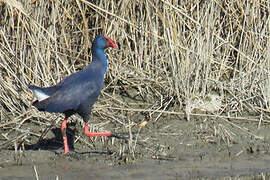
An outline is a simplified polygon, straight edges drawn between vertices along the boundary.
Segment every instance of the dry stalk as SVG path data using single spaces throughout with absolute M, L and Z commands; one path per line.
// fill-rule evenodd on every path
M 26 121 L 31 119 L 33 123 L 44 124 L 50 124 L 50 120 L 56 119 L 56 115 L 28 110 L 32 101 L 32 95 L 27 88 L 27 84 L 46 86 L 54 85 L 66 76 L 83 68 L 91 59 L 89 52 L 91 42 L 97 34 L 105 33 L 121 44 L 121 50 L 108 52 L 109 68 L 106 75 L 104 89 L 95 109 L 105 122 L 104 127 L 109 126 L 109 122 L 115 125 L 117 131 L 122 128 L 125 133 L 131 133 L 131 125 L 138 123 L 135 118 L 129 116 L 129 123 L 125 120 L 131 111 L 140 114 L 146 113 L 150 116 L 140 120 L 159 122 L 161 115 L 173 114 L 183 116 L 186 104 L 195 97 L 204 97 L 209 94 L 216 93 L 222 95 L 223 108 L 219 111 L 209 114 L 190 113 L 191 121 L 193 116 L 204 117 L 212 117 L 235 120 L 248 121 L 256 123 L 269 123 L 268 116 L 262 116 L 267 119 L 261 119 L 259 114 L 268 112 L 270 94 L 264 93 L 263 89 L 269 89 L 266 82 L 269 78 L 269 33 L 268 18 L 269 1 L 264 1 L 239 3 L 235 1 L 228 3 L 221 1 L 206 1 L 198 2 L 188 1 L 170 2 L 166 0 L 158 1 L 110 1 L 91 2 L 84 0 L 37 1 L 30 3 L 25 0 L 19 1 L 15 0 L 9 1 L 5 0 L 0 5 L 2 16 L 0 23 L 0 126 L 2 133 L 6 134 L 5 128 L 16 127 L 21 128 Z M 12 129 L 7 136 L 7 141 L 11 133 L 16 133 L 16 129 Z M 134 152 L 136 141 L 130 148 Z M 125 151 L 126 146 L 122 146 L 120 151 Z M 151 119 L 155 112 L 155 119 Z M 239 129 L 244 130 L 240 125 Z

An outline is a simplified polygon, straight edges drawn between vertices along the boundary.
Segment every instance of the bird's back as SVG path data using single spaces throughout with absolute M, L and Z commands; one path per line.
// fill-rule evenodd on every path
M 100 61 L 94 61 L 84 69 L 78 72 L 71 75 L 64 79 L 58 84 L 54 86 L 46 88 L 42 88 L 34 86 L 29 86 L 35 92 L 43 92 L 45 96 L 49 96 L 41 101 L 36 101 L 33 105 L 42 111 L 55 112 L 63 112 L 71 110 L 77 111 L 79 107 L 83 106 L 90 109 L 93 104 L 94 104 L 100 93 L 103 85 L 104 74 L 103 71 L 104 67 Z

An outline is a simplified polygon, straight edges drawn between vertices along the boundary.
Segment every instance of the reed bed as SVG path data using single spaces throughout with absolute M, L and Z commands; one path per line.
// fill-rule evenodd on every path
M 13 146 L 12 139 L 18 134 L 25 135 L 20 137 L 27 140 L 29 134 L 39 138 L 41 134 L 23 126 L 25 122 L 30 121 L 42 126 L 49 126 L 52 122 L 59 123 L 61 117 L 47 113 L 41 113 L 31 107 L 32 94 L 27 88 L 28 83 L 43 86 L 50 86 L 55 84 L 65 77 L 81 69 L 91 62 L 91 43 L 97 34 L 105 33 L 121 45 L 120 51 L 111 50 L 107 53 L 109 64 L 101 97 L 95 105 L 92 117 L 97 117 L 97 128 L 106 128 L 108 124 L 113 124 L 116 132 L 123 130 L 137 138 L 138 134 L 132 134 L 133 127 L 142 128 L 148 123 L 154 123 L 171 114 L 186 118 L 192 122 L 193 116 L 210 117 L 227 120 L 251 121 L 259 124 L 268 122 L 269 102 L 270 98 L 269 85 L 270 50 L 269 31 L 269 14 L 270 4 L 267 0 L 253 1 L 190 1 L 186 0 L 172 1 L 164 0 L 142 1 L 108 0 L 104 1 L 68 0 L 33 0 L 32 2 L 24 0 L 5 0 L 0 3 L 1 16 L 0 20 L 0 119 L 2 131 L 2 145 Z M 205 99 L 210 99 L 216 94 L 220 104 L 215 106 L 214 110 L 206 109 L 207 113 L 197 113 L 195 109 L 201 109 L 198 103 L 205 103 Z M 127 149 L 134 153 L 137 141 L 133 141 L 126 147 L 119 147 L 120 151 Z M 240 125 L 238 129 L 245 129 Z

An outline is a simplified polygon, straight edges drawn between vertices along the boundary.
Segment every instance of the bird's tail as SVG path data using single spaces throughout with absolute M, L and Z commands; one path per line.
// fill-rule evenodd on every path
M 39 87 L 31 85 L 30 85 L 27 87 L 33 91 L 35 97 L 37 98 L 38 102 L 42 101 L 48 98 L 49 97 L 51 96 L 47 94 L 44 90 L 44 88 Z
M 49 96 L 49 95 L 45 93 L 43 89 L 45 89 L 37 86 L 29 85 L 28 84 L 28 88 L 32 90 L 33 93 L 37 100 L 32 103 L 32 105 L 36 107 L 39 111 L 45 111 L 46 108 L 45 107 L 44 101 L 42 101 L 46 99 L 51 96 Z

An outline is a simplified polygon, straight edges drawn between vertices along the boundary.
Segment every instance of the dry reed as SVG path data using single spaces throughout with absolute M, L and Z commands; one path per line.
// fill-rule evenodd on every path
M 212 94 L 218 94 L 222 100 L 222 107 L 209 115 L 222 119 L 232 118 L 243 120 L 249 115 L 259 123 L 262 113 L 265 121 L 268 117 L 269 101 L 268 85 L 270 60 L 269 21 L 269 12 L 270 6 L 268 1 L 247 1 L 243 2 L 235 1 L 170 1 L 166 0 L 156 1 L 141 1 L 109 0 L 105 1 L 67 0 L 54 1 L 42 0 L 33 1 L 5 0 L 0 3 L 1 16 L 0 27 L 0 116 L 1 128 L 5 128 L 5 141 L 11 139 L 12 132 L 21 132 L 17 129 L 26 121 L 30 119 L 38 124 L 50 124 L 51 119 L 61 120 L 57 116 L 46 113 L 39 113 L 31 107 L 32 95 L 27 88 L 27 84 L 46 86 L 54 85 L 64 77 L 81 69 L 90 62 L 91 58 L 90 50 L 91 42 L 97 34 L 106 33 L 121 45 L 121 50 L 117 51 L 111 50 L 108 54 L 109 65 L 102 94 L 93 111 L 105 123 L 96 128 L 101 128 L 110 122 L 132 134 L 132 129 L 135 125 L 145 121 L 156 122 L 161 116 L 174 111 L 181 116 L 185 113 L 191 121 L 193 112 L 196 107 L 191 105 L 195 98 L 203 99 Z M 136 140 L 123 149 L 128 148 L 133 154 L 136 145 L 138 134 L 133 134 Z M 220 126 L 222 133 L 233 134 L 227 132 L 224 127 Z

